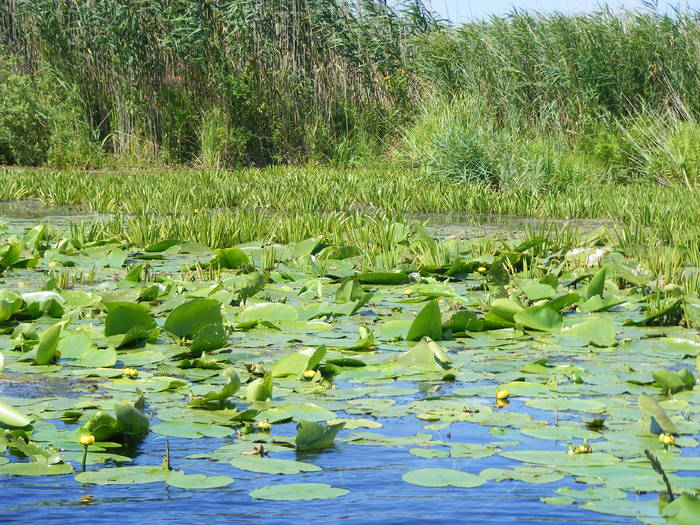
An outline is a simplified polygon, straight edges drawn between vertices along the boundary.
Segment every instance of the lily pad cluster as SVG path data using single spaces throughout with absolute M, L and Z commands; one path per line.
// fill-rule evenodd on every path
M 251 500 L 319 500 L 347 496 L 348 488 L 332 484 L 312 458 L 342 447 L 378 447 L 402 450 L 414 466 L 394 481 L 432 489 L 471 491 L 489 483 L 555 484 L 573 478 L 581 488 L 555 486 L 541 497 L 545 503 L 635 517 L 646 523 L 698 523 L 699 464 L 697 460 L 700 406 L 697 380 L 700 340 L 695 329 L 700 301 L 641 272 L 627 254 L 610 247 L 593 267 L 543 238 L 493 244 L 461 239 L 434 240 L 418 225 L 403 225 L 387 257 L 369 260 L 354 246 L 329 246 L 319 237 L 293 244 L 253 243 L 215 251 L 184 240 L 170 239 L 152 246 L 134 247 L 113 238 L 80 239 L 41 226 L 0 242 L 0 348 L 3 367 L 0 407 L 0 476 L 74 476 L 76 483 L 105 485 L 160 483 L 184 490 L 223 488 L 251 472 L 270 477 L 270 485 L 249 490 Z M 162 438 L 166 457 L 141 465 L 137 446 L 148 435 Z M 407 417 L 420 423 L 421 432 L 393 436 L 382 432 L 385 422 Z M 462 442 L 449 439 L 452 427 L 486 428 L 489 440 Z M 184 453 L 192 439 L 211 443 L 208 453 Z M 59 386 L 31 393 L 15 390 L 17 384 Z M 227 466 L 226 475 L 207 475 L 208 462 Z M 187 458 L 186 470 L 170 458 L 171 447 Z M 659 503 L 631 496 L 640 493 L 660 493 Z M 81 467 L 84 435 L 87 446 L 85 472 Z M 291 483 L 272 483 L 280 474 L 292 478 Z M 600 242 L 601 236 L 582 240 L 583 247 Z

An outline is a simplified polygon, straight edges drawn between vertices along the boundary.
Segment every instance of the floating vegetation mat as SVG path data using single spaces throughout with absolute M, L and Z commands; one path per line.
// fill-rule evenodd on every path
M 206 491 L 242 501 L 247 511 L 278 501 L 334 500 L 345 516 L 372 521 L 360 507 L 386 506 L 389 520 L 409 519 L 413 509 L 453 498 L 469 504 L 480 522 L 524 516 L 523 501 L 537 501 L 526 517 L 575 522 L 626 522 L 700 524 L 698 435 L 700 431 L 700 390 L 696 386 L 700 300 L 679 286 L 667 283 L 613 247 L 601 245 L 604 235 L 588 235 L 576 249 L 563 249 L 552 239 L 532 236 L 523 242 L 461 239 L 434 240 L 418 223 L 392 225 L 391 257 L 375 256 L 373 265 L 352 245 L 327 245 L 321 236 L 290 245 L 253 243 L 215 250 L 181 239 L 168 239 L 150 246 L 133 247 L 98 230 L 74 228 L 63 234 L 41 225 L 0 240 L 0 394 L 0 475 L 7 494 L 29 491 L 41 502 L 41 480 L 58 479 L 61 489 L 143 485 L 167 488 L 174 495 Z M 482 494 L 498 494 L 498 503 L 484 510 Z M 214 511 L 204 505 L 186 510 L 201 517 Z M 446 519 L 439 507 L 424 519 Z M 8 512 L 20 512 L 20 506 L 6 500 Z M 266 518 L 284 520 L 279 508 Z M 114 497 L 135 497 L 133 490 Z

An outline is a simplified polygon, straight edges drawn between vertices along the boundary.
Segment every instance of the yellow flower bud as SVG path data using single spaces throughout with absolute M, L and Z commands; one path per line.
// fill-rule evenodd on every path
M 272 427 L 272 426 L 269 422 L 265 420 L 257 423 L 257 429 L 262 432 L 270 432 Z
M 61 352 L 57 350 L 56 350 L 54 354 L 54 358 L 57 359 L 61 357 Z
M 477 269 L 477 271 L 480 273 L 485 273 L 487 270 L 487 268 L 482 266 Z
M 404 294 L 408 296 L 409 296 L 413 295 L 414 291 L 411 289 L 406 289 L 405 291 L 404 289 Z
M 86 447 L 95 443 L 95 439 L 93 435 L 81 435 L 79 439 L 80 444 Z
M 658 438 L 660 442 L 666 446 L 670 446 L 675 445 L 675 440 L 674 436 L 668 433 L 661 433 Z
M 303 374 L 303 378 L 309 380 L 314 378 L 316 374 L 316 371 L 314 370 L 306 370 Z
M 138 376 L 139 371 L 133 368 L 125 368 L 124 371 L 124 375 L 131 378 Z
M 499 400 L 505 400 L 509 398 L 510 394 L 510 392 L 506 389 L 498 389 L 496 392 L 496 399 Z

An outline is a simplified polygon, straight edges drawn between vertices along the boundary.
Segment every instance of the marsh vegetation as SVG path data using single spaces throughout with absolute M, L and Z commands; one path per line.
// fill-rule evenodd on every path
M 453 28 L 414 1 L 389 7 L 379 0 L 194 2 L 25 0 L 0 6 L 0 312 L 0 467 L 6 515 L 14 522 L 68 521 L 158 523 L 165 517 L 172 522 L 285 522 L 304 519 L 401 522 L 454 520 L 470 501 L 470 518 L 480 522 L 696 524 L 700 518 L 698 369 L 700 365 L 700 125 L 700 28 L 697 12 L 605 11 L 576 16 L 515 14 Z

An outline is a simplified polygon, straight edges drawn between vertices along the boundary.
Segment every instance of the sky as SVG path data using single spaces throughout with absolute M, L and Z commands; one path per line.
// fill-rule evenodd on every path
M 515 7 L 532 11 L 546 12 L 559 11 L 565 13 L 571 13 L 595 10 L 601 3 L 606 3 L 613 8 L 620 7 L 629 9 L 642 8 L 645 3 L 641 0 L 610 0 L 603 2 L 597 0 L 424 0 L 424 3 L 444 17 L 456 23 L 466 22 L 476 19 L 482 19 L 492 15 L 504 15 L 510 12 Z M 665 10 L 672 6 L 687 6 L 691 8 L 700 10 L 700 0 L 657 0 L 658 10 Z

